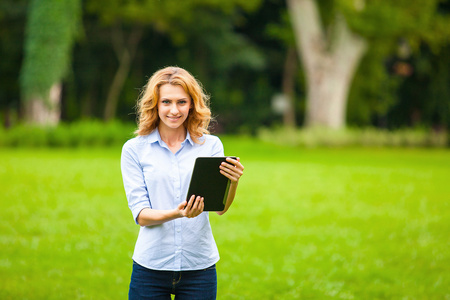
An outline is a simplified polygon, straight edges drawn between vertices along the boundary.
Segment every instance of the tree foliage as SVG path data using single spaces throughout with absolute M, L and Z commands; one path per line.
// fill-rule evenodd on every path
M 4 58 L 0 60 L 0 117 L 2 120 L 3 126 L 8 127 L 13 123 L 17 117 L 13 112 L 18 110 L 20 99 L 19 92 L 20 88 L 18 80 L 19 76 L 20 64 L 22 60 L 22 54 L 24 35 L 24 21 L 26 17 L 27 0 L 5 0 L 0 2 L 0 57 Z
M 128 73 L 134 56 L 134 51 L 130 50 L 129 45 L 134 45 L 124 38 L 118 43 L 118 36 L 132 36 L 138 30 L 142 30 L 143 45 L 149 32 L 168 36 L 175 47 L 182 48 L 183 56 L 188 55 L 196 56 L 197 62 L 190 71 L 197 71 L 201 74 L 205 74 L 214 69 L 220 72 L 241 65 L 248 67 L 260 66 L 263 62 L 256 48 L 249 44 L 245 37 L 234 32 L 233 26 L 239 21 L 240 12 L 252 11 L 260 4 L 260 0 L 246 1 L 239 0 L 229 1 L 176 1 L 172 0 L 164 1 L 88 1 L 86 7 L 88 12 L 99 16 L 101 23 L 116 29 L 118 25 L 122 28 L 121 32 L 112 32 L 112 37 L 115 50 L 119 65 L 111 85 L 106 104 L 105 119 L 113 117 L 119 93 L 110 93 L 114 90 L 118 91 L 126 83 L 119 78 L 124 78 L 123 74 Z M 146 55 L 160 61 L 161 53 L 153 45 L 145 48 Z M 222 58 L 214 60 L 212 64 L 207 61 L 211 55 Z M 172 61 L 181 61 L 185 60 L 176 57 L 177 53 L 173 53 Z M 131 57 L 131 61 L 127 58 Z
M 310 55 L 303 57 L 304 71 L 308 76 L 326 62 L 328 56 L 332 54 L 340 43 L 339 32 L 341 17 L 345 18 L 346 22 L 354 33 L 364 37 L 369 42 L 368 53 L 364 59 L 353 84 L 347 109 L 351 123 L 367 124 L 373 122 L 374 116 L 381 115 L 386 116 L 388 112 L 399 100 L 399 87 L 402 82 L 402 77 L 407 76 L 411 66 L 400 60 L 406 60 L 407 56 L 420 55 L 424 45 L 438 56 L 441 49 L 447 45 L 450 38 L 450 19 L 444 2 L 439 0 L 429 1 L 424 0 L 404 1 L 396 1 L 387 5 L 385 2 L 372 0 L 346 0 L 330 1 L 326 0 L 308 1 L 289 1 L 300 4 L 311 3 L 319 8 L 321 20 L 317 31 L 320 38 L 314 38 L 315 43 L 324 44 L 321 50 L 308 51 L 316 55 L 317 51 L 326 53 L 318 61 L 314 62 Z M 387 122 L 385 117 L 374 120 L 380 126 L 386 126 Z M 314 22 L 310 21 L 299 28 L 313 27 Z M 325 107 L 315 109 L 321 113 L 333 104 L 329 103 Z M 329 69 L 317 78 L 322 77 L 333 72 Z M 307 39 L 299 43 L 305 48 Z M 293 16 L 292 21 L 299 22 L 298 17 Z M 308 82 L 320 82 L 312 77 Z M 329 94 L 324 99 L 333 99 Z M 310 101 L 319 103 L 328 100 Z M 315 89 L 309 85 L 308 90 Z M 327 82 L 326 86 L 334 85 Z
M 29 8 L 29 14 L 26 27 L 24 58 L 21 74 L 21 86 L 23 97 L 25 101 L 37 96 L 43 99 L 47 99 L 50 88 L 56 82 L 60 81 L 67 73 L 71 57 L 71 49 L 76 35 L 79 31 L 79 25 L 81 14 L 81 4 L 79 0 L 69 0 L 65 1 L 55 0 L 31 0 Z
M 140 89 L 155 70 L 168 65 L 178 65 L 191 71 L 203 84 L 212 97 L 212 108 L 217 120 L 216 131 L 239 132 L 255 132 L 260 126 L 270 126 L 282 122 L 282 117 L 271 110 L 271 98 L 282 91 L 288 49 L 295 44 L 285 0 L 220 1 L 214 0 L 165 1 L 142 0 L 85 0 L 75 5 L 76 1 L 3 0 L 0 4 L 0 55 L 5 58 L 0 63 L 0 117 L 4 125 L 15 125 L 20 105 L 35 94 L 47 94 L 48 88 L 56 81 L 63 79 L 62 102 L 62 117 L 66 122 L 87 118 L 103 118 L 108 96 L 113 84 L 118 92 L 115 119 L 134 121 L 134 105 Z M 358 69 L 351 87 L 347 109 L 347 122 L 352 126 L 374 126 L 391 128 L 410 126 L 424 126 L 438 128 L 449 128 L 450 121 L 449 96 L 450 79 L 448 73 L 450 52 L 448 40 L 449 1 L 402 0 L 391 2 L 368 0 L 317 0 L 328 47 L 333 45 L 333 31 L 336 13 L 342 14 L 353 31 L 365 37 L 369 42 L 370 46 Z M 298 62 L 295 78 L 295 110 L 297 125 L 304 125 L 305 107 L 305 81 L 304 66 Z M 133 33 L 140 30 L 142 34 L 120 88 L 113 79 L 120 68 L 120 54 L 132 50 L 128 42 Z M 72 40 L 82 31 L 77 40 Z M 20 98 L 20 85 L 23 92 Z
M 416 0 L 414 1 L 397 1 L 389 6 L 377 1 L 366 1 L 366 6 L 362 12 L 357 13 L 348 6 L 345 10 L 348 14 L 349 22 L 353 29 L 363 34 L 370 40 L 371 46 L 360 67 L 355 79 L 349 99 L 348 115 L 350 125 L 372 125 L 391 128 L 423 125 L 430 126 L 437 125 L 447 127 L 449 123 L 447 119 L 450 103 L 444 93 L 437 93 L 438 90 L 446 90 L 450 83 L 450 78 L 441 69 L 448 67 L 447 57 L 450 38 L 450 8 L 449 1 L 434 1 Z M 434 84 L 425 84 L 424 79 L 431 81 Z M 419 122 L 417 111 L 421 111 Z M 438 118 L 431 116 L 436 114 L 442 116 Z M 435 111 L 428 113 L 424 111 Z

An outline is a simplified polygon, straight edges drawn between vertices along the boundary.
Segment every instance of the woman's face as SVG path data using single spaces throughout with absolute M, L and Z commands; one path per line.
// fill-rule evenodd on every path
M 158 103 L 158 115 L 161 121 L 159 126 L 165 127 L 167 129 L 176 129 L 180 128 L 187 118 L 189 114 L 189 111 L 192 106 L 192 102 L 190 97 L 184 90 L 180 85 L 165 84 L 160 86 Z

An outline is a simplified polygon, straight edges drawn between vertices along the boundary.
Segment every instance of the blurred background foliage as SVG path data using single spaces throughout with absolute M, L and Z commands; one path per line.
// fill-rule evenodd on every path
M 0 116 L 4 133 L 28 123 L 25 111 L 30 93 L 37 92 L 45 99 L 46 95 L 39 86 L 61 82 L 60 119 L 63 123 L 75 123 L 83 120 L 114 121 L 133 123 L 136 117 L 134 106 L 141 88 L 155 70 L 170 65 L 177 65 L 190 71 L 201 81 L 212 98 L 212 110 L 217 119 L 212 132 L 232 134 L 236 133 L 257 134 L 260 128 L 283 125 L 283 114 L 273 108 L 273 97 L 282 93 L 286 72 L 290 70 L 293 84 L 293 112 L 296 127 L 304 126 L 306 101 L 305 74 L 301 61 L 295 54 L 296 37 L 293 32 L 287 6 L 285 0 L 234 0 L 226 1 L 204 0 L 175 1 L 131 0 L 75 0 L 69 1 L 3 0 L 0 4 Z M 343 16 L 352 31 L 366 39 L 369 45 L 358 67 L 349 91 L 346 118 L 347 126 L 385 129 L 418 128 L 439 132 L 448 132 L 450 124 L 450 1 L 436 0 L 395 1 L 347 0 L 332 1 L 318 0 L 313 3 L 318 7 L 326 36 L 332 41 L 336 14 Z

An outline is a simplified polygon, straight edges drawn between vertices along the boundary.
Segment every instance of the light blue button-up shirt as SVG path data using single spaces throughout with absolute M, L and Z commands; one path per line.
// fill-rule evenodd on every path
M 136 224 L 138 215 L 143 208 L 150 208 L 160 210 L 166 210 L 175 209 L 186 197 L 196 157 L 217 156 L 224 156 L 223 146 L 219 138 L 211 135 L 204 135 L 200 140 L 202 144 L 195 144 L 188 133 L 179 150 L 174 155 L 160 136 L 157 129 L 148 135 L 135 137 L 126 142 L 122 149 L 121 164 L 122 175 L 128 204 Z M 211 231 L 208 212 L 204 212 L 195 218 L 179 218 L 159 225 L 141 226 L 132 259 L 137 263 L 152 270 L 162 270 L 179 271 L 204 269 L 216 263 L 219 259 L 219 253 Z

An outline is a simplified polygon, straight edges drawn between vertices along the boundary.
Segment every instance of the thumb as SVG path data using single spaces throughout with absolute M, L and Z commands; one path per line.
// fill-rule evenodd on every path
M 178 205 L 178 209 L 180 210 L 184 210 L 185 206 L 187 205 L 187 201 L 186 200 L 184 201 Z

